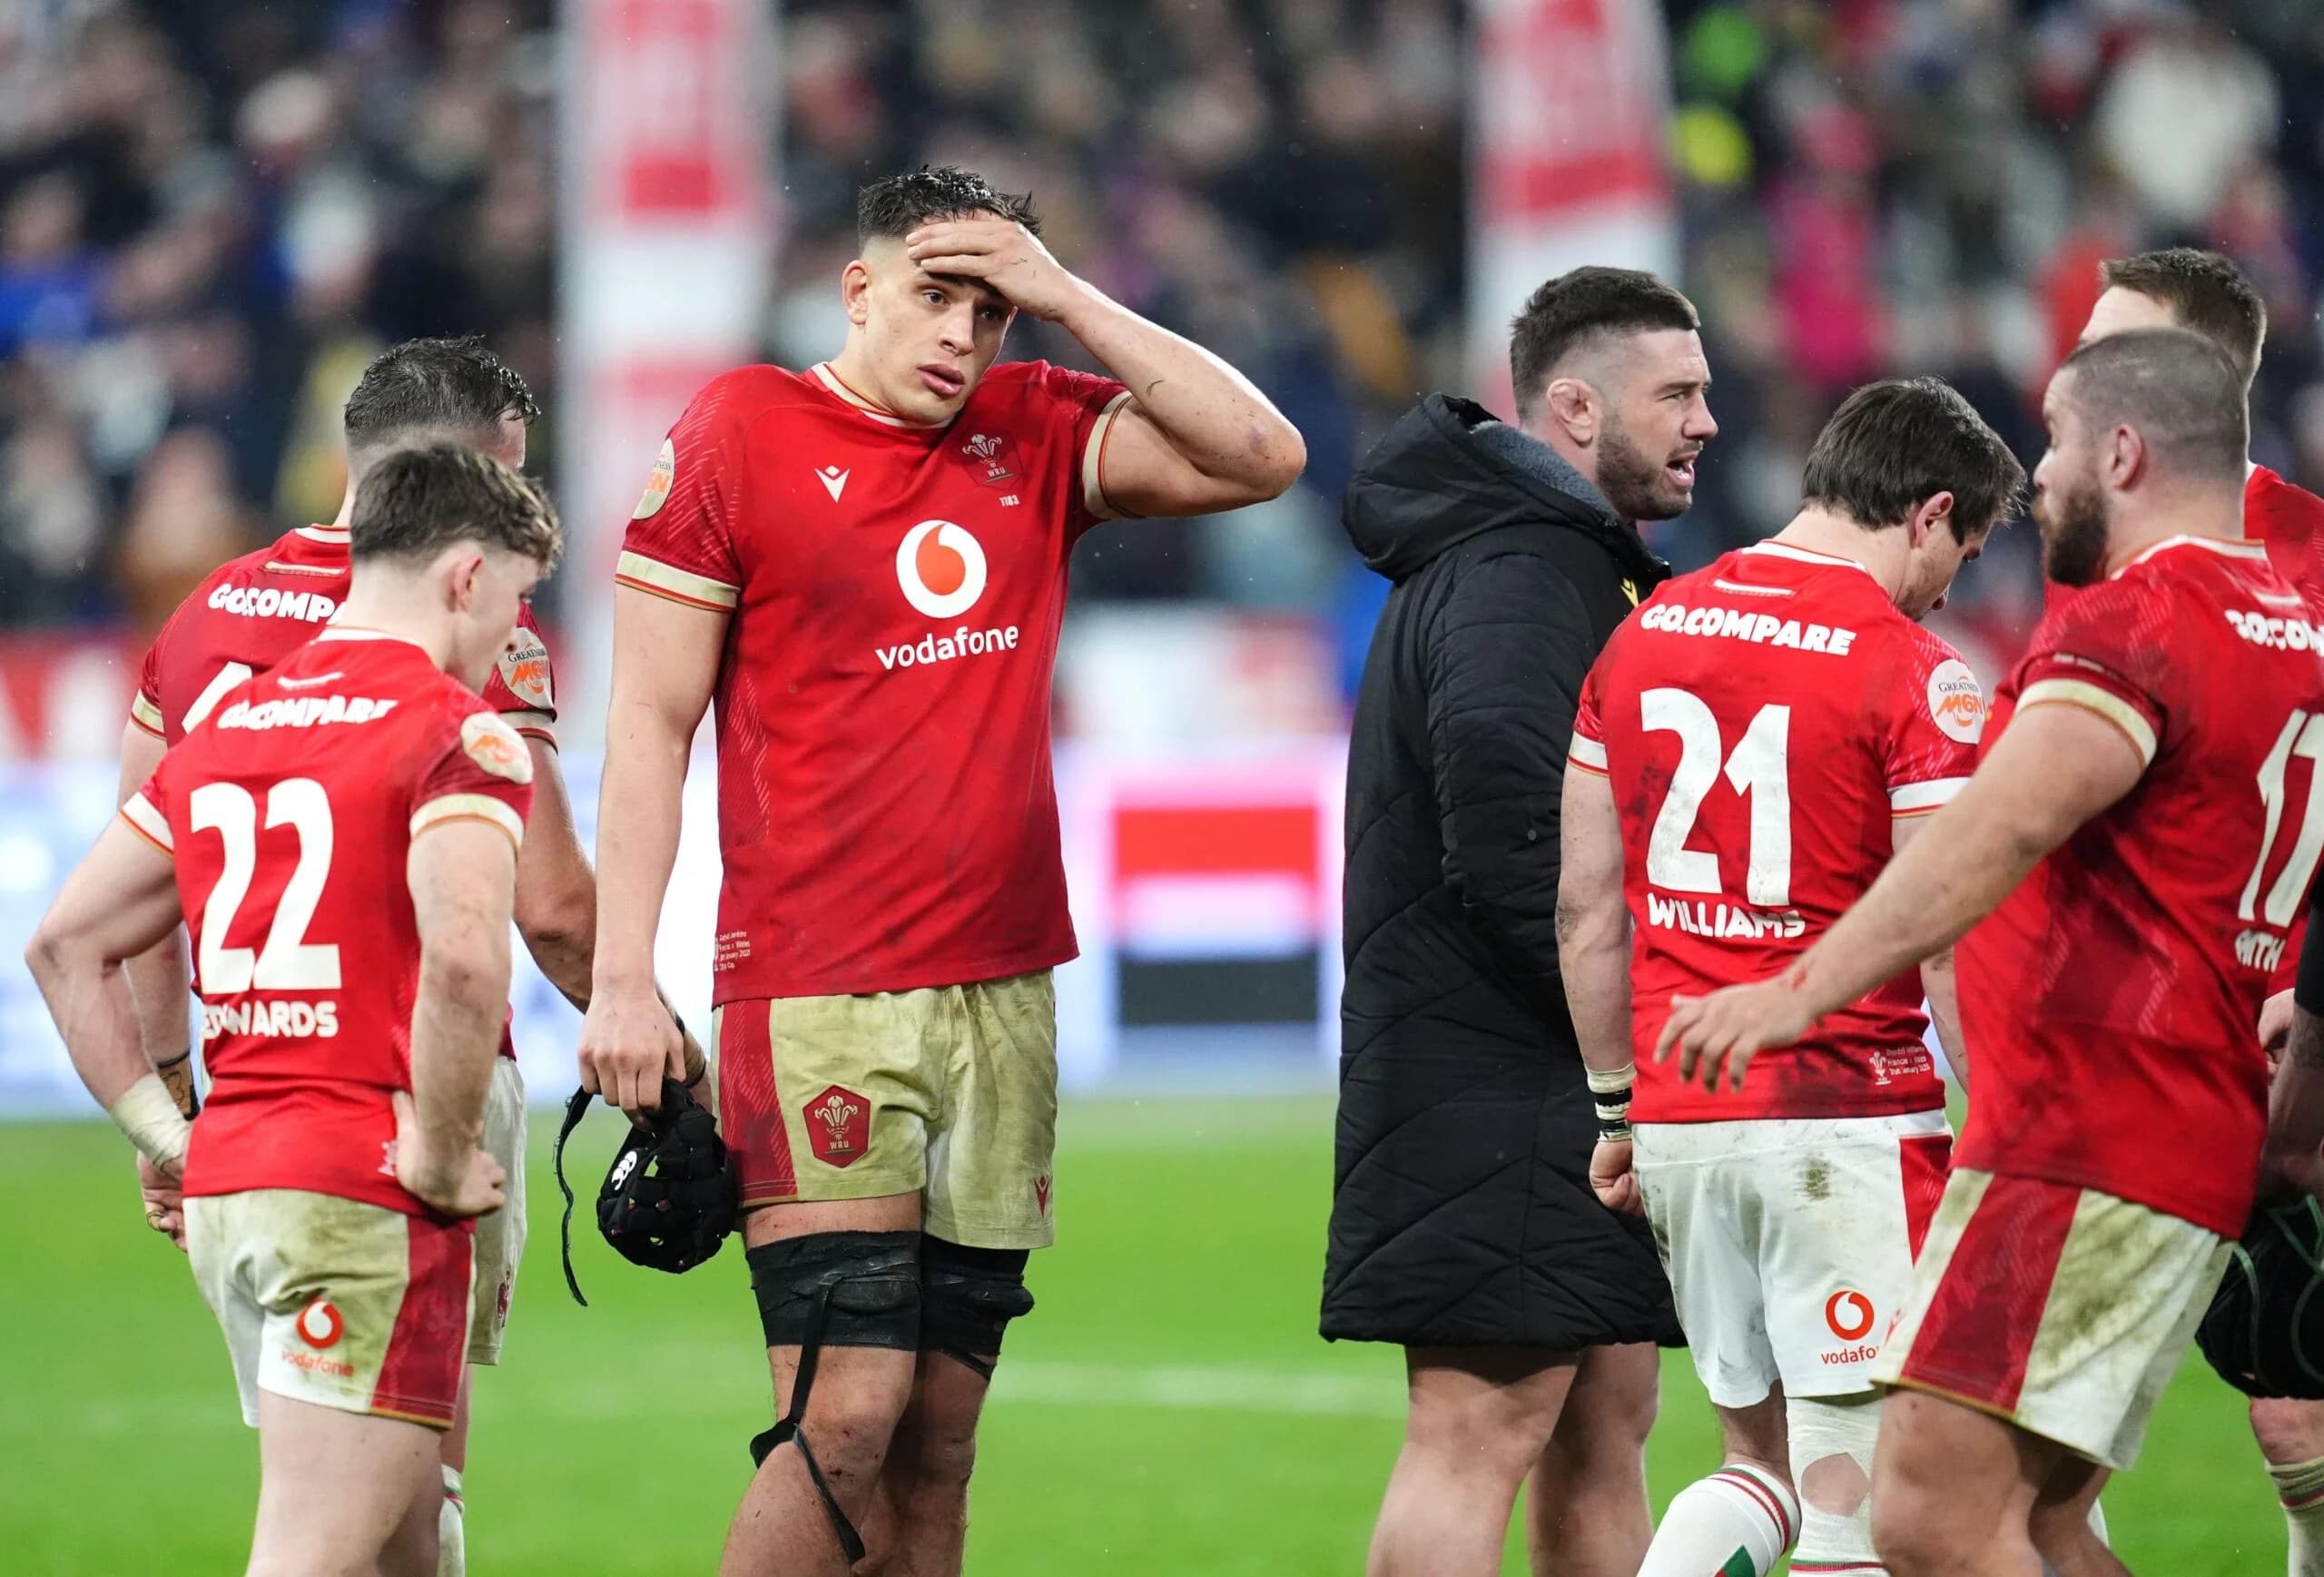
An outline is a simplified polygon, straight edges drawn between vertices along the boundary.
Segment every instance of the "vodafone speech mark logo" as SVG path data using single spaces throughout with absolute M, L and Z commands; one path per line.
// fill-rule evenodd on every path
M 1825 1316 L 1828 1326 L 1835 1336 L 1844 1342 L 1859 1341 L 1869 1334 L 1875 1323 L 1875 1312 L 1872 1303 L 1865 1295 L 1851 1289 L 1844 1289 L 1832 1295 L 1826 1304 Z
M 919 523 L 907 533 L 897 551 L 896 568 L 901 589 L 912 608 L 931 618 L 950 618 L 963 614 L 977 603 L 987 585 L 988 563 L 980 545 L 964 527 L 949 521 L 931 519 Z
M 303 1308 L 295 1319 L 295 1327 L 299 1336 L 309 1346 L 318 1350 L 326 1350 L 337 1345 L 343 1334 L 343 1318 L 333 1305 L 322 1298 L 317 1298 Z

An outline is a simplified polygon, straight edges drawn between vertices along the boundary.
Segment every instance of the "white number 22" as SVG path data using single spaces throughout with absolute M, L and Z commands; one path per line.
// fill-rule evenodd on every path
M 261 949 L 225 946 L 225 939 L 248 892 L 256 862 L 257 803 L 250 791 L 231 783 L 209 783 L 195 789 L 188 798 L 189 824 L 193 830 L 217 830 L 223 843 L 223 868 L 205 903 L 197 971 L 200 991 L 206 995 L 231 995 L 252 990 L 336 990 L 341 983 L 340 951 L 334 944 L 310 945 L 303 941 L 330 872 L 334 834 L 330 806 L 324 786 L 310 777 L 278 782 L 267 793 L 266 828 L 292 826 L 299 838 L 298 862 L 283 889 Z
M 1721 773 L 1722 743 L 1716 716 L 1701 699 L 1682 688 L 1658 688 L 1642 693 L 1642 727 L 1678 734 L 1681 754 L 1649 837 L 1647 865 L 1648 881 L 1664 890 L 1714 894 L 1720 892 L 1717 854 L 1686 847 L 1704 799 Z M 1731 788 L 1751 799 L 1746 897 L 1753 906 L 1779 909 L 1788 905 L 1792 848 L 1787 770 L 1788 705 L 1762 705 L 1725 762 L 1724 774 Z

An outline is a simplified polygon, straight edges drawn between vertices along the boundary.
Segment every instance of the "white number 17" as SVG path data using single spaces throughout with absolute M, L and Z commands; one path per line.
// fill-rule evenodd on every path
M 2293 711 L 2256 776 L 2266 818 L 2260 852 L 2239 903 L 2239 918 L 2247 922 L 2254 921 L 2260 881 L 2278 836 L 2285 805 L 2285 775 L 2290 756 L 2297 754 L 2310 762 L 2309 793 L 2290 860 L 2266 894 L 2263 922 L 2279 930 L 2288 926 L 2308 889 L 2324 843 L 2324 715 Z

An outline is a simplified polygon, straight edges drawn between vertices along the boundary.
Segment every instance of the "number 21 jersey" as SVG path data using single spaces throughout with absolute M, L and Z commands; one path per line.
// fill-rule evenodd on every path
M 1906 617 L 1856 562 L 1770 541 L 1728 555 L 1704 569 L 1666 583 L 1616 634 L 1585 682 L 1569 765 L 1610 777 L 1623 833 L 1625 895 L 1634 925 L 1632 1029 L 1640 1065 L 1631 1116 L 1646 1123 L 1883 1116 L 1941 1108 L 1944 1092 L 1926 1049 L 1918 975 L 1909 974 L 1827 1017 L 1796 1047 L 1758 1055 L 1741 1090 L 1707 1091 L 1649 1059 L 1675 992 L 1697 993 L 1777 975 L 1868 888 L 1892 856 L 1894 818 L 1934 813 L 1967 782 L 1984 719 L 1984 696 L 1968 667 L 1946 644 Z
M 2144 770 L 2132 790 L 2051 853 L 1956 949 L 1962 1014 L 1974 1076 L 1959 1162 L 1973 1168 L 2100 1190 L 2234 1237 L 2245 1226 L 2265 1124 L 2268 1069 L 2254 1030 L 2270 972 L 2282 955 L 2324 844 L 2324 630 L 2257 544 L 2182 537 L 2158 543 L 2111 577 L 2053 606 L 1997 695 L 1988 748 L 2029 706 L 2076 705 L 2110 722 L 2137 751 Z
M 531 759 L 521 740 L 487 702 L 435 666 L 421 648 L 395 637 L 333 626 L 266 672 L 233 689 L 174 747 L 120 813 L 172 857 L 193 950 L 211 1097 L 194 1127 L 183 1181 L 188 1197 L 281 1188 L 332 1195 L 419 1215 L 425 1208 L 397 1182 L 388 1148 L 394 1132 L 389 1092 L 409 1088 L 410 1032 L 420 949 L 406 869 L 412 842 L 449 820 L 482 820 L 519 842 L 530 803 Z

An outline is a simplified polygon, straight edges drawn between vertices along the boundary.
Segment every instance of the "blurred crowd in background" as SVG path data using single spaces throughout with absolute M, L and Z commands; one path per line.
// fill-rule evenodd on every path
M 554 0 L 0 0 L 0 628 L 148 627 L 217 559 L 338 508 L 337 406 L 375 350 L 417 333 L 482 331 L 544 397 L 534 468 L 555 469 L 556 9 Z M 1669 0 L 1672 176 L 1689 290 L 1705 314 L 1719 422 L 1693 514 L 1653 537 L 1682 567 L 1782 524 L 1808 440 L 1849 386 L 1894 370 L 1951 377 L 2031 462 L 2041 446 L 2033 402 L 2094 296 L 2099 258 L 2179 241 L 2228 251 L 2262 284 L 2275 317 L 2255 406 L 2257 456 L 2299 479 L 2324 484 L 2324 378 L 2313 319 L 2324 208 L 2324 10 L 2298 0 Z M 962 163 L 1036 196 L 1052 247 L 1105 290 L 1247 370 L 1307 435 L 1310 474 L 1284 501 L 1227 520 L 1117 527 L 1085 544 L 1076 591 L 1088 599 L 1195 599 L 1312 616 L 1352 654 L 1381 591 L 1339 537 L 1336 499 L 1364 447 L 1419 390 L 1463 381 L 1465 7 L 1452 0 L 793 0 L 783 7 L 778 285 L 763 313 L 763 353 L 796 367 L 832 354 L 842 335 L 833 280 L 852 248 L 852 191 L 864 175 L 922 161 Z M 2031 530 L 2015 531 L 1964 581 L 1959 633 L 1991 654 L 2029 627 L 2038 599 Z M 1029 322 L 1010 353 L 1088 364 L 1078 346 Z

